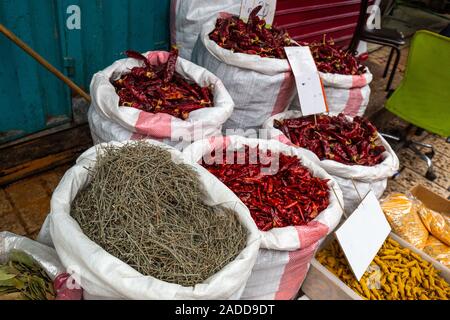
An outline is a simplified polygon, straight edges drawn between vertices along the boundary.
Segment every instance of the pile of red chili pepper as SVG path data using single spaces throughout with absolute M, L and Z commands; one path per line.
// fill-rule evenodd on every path
M 201 87 L 197 84 L 189 80 L 185 79 L 175 71 L 176 62 L 178 57 L 178 50 L 173 48 L 166 63 L 158 65 L 152 65 L 144 55 L 134 51 L 125 51 L 128 57 L 144 61 L 144 66 L 137 67 L 133 67 L 129 73 L 123 75 L 117 80 L 113 80 L 112 82 L 120 99 L 118 105 L 133 107 L 147 112 L 156 113 L 166 113 L 184 120 L 188 118 L 190 112 L 203 108 L 213 106 L 213 95 L 210 87 Z
M 372 166 L 378 164 L 383 161 L 383 153 L 386 149 L 381 145 L 377 145 L 377 130 L 374 125 L 364 118 L 357 116 L 351 122 L 343 113 L 336 116 L 321 115 L 304 117 L 291 119 L 277 120 L 274 121 L 274 127 L 282 131 L 292 143 L 300 147 L 305 148 L 313 152 L 322 160 L 327 159 L 332 160 L 349 165 L 356 165 Z
M 349 52 L 337 47 L 332 39 L 328 39 L 328 41 L 324 35 L 323 41 L 315 41 L 308 44 L 302 44 L 309 46 L 317 67 L 319 71 L 326 73 L 333 73 L 347 75 L 360 75 L 365 73 L 365 68 L 355 56 Z
M 269 28 L 266 27 L 266 21 L 256 16 L 261 9 L 261 5 L 253 9 L 249 16 L 247 24 L 237 16 L 233 16 L 225 18 L 218 18 L 216 22 L 215 28 L 209 35 L 210 39 L 214 41 L 223 48 L 231 50 L 234 52 L 252 54 L 258 55 L 262 57 L 268 57 L 273 58 L 286 59 L 284 47 L 294 45 L 289 35 L 286 31 L 273 26 Z
M 318 216 L 320 212 L 327 208 L 329 204 L 329 188 L 327 184 L 328 180 L 312 176 L 311 172 L 303 166 L 297 157 L 251 148 L 247 146 L 238 151 L 227 151 L 235 153 L 230 156 L 225 149 L 219 159 L 215 159 L 216 155 L 212 153 L 213 164 L 207 164 L 204 159 L 201 164 L 219 179 L 229 188 L 233 191 L 248 208 L 258 228 L 263 231 L 267 231 L 273 228 L 297 225 L 304 225 Z M 278 162 L 276 166 L 267 159 Z M 273 160 L 275 156 L 279 160 Z M 234 161 L 230 163 L 233 158 L 234 155 Z M 267 174 L 268 170 L 272 174 Z

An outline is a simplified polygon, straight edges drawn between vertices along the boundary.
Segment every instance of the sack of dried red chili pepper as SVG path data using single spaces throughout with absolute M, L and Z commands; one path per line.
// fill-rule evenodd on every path
M 131 58 L 121 59 L 93 76 L 90 89 L 92 101 L 89 113 L 89 119 L 91 131 L 96 143 L 114 140 L 119 141 L 149 137 L 171 145 L 176 145 L 182 140 L 189 143 L 195 139 L 220 134 L 224 122 L 228 119 L 232 112 L 234 104 L 221 80 L 205 69 L 177 56 L 175 52 L 154 51 L 145 53 L 144 56 L 133 52 L 129 53 Z
M 320 166 L 336 179 L 344 194 L 345 211 L 352 212 L 360 202 L 360 196 L 363 197 L 369 190 L 373 190 L 378 199 L 382 196 L 387 184 L 387 179 L 396 173 L 399 168 L 399 161 L 397 156 L 385 139 L 379 134 L 374 126 L 365 119 L 358 117 L 353 118 L 342 115 L 334 116 L 322 115 L 303 117 L 300 111 L 288 111 L 269 118 L 264 124 L 264 128 L 270 131 L 269 136 L 284 143 L 307 149 L 310 154 L 320 160 Z
M 336 181 L 320 167 L 316 158 L 310 156 L 308 151 L 286 145 L 277 141 L 245 138 L 240 136 L 227 136 L 199 140 L 185 149 L 182 154 L 192 161 L 201 163 L 221 181 L 236 194 L 249 211 L 261 232 L 262 238 L 261 248 L 254 268 L 245 289 L 241 299 L 291 299 L 295 297 L 306 275 L 310 261 L 321 239 L 333 231 L 339 222 L 343 212 L 339 203 L 343 202 L 342 193 Z
M 315 41 L 309 44 L 319 72 L 325 91 L 328 106 L 331 113 L 343 113 L 350 116 L 362 116 L 368 106 L 371 91 L 369 86 L 372 80 L 372 75 L 367 67 L 360 64 L 359 60 L 350 53 L 335 45 L 333 39 L 328 39 L 324 36 L 323 41 Z M 291 106 L 290 110 L 300 110 L 298 97 L 295 98 Z M 308 45 L 306 42 L 301 45 Z
M 283 47 L 287 45 L 288 35 L 282 32 L 278 33 L 281 38 L 278 42 L 278 47 L 265 47 L 263 37 L 269 38 L 274 35 L 262 26 L 264 22 L 257 17 L 249 17 L 249 22 L 242 32 L 244 38 L 247 34 L 247 27 L 253 34 L 257 28 L 260 39 L 255 42 L 255 46 L 261 46 L 260 51 L 248 49 L 242 49 L 242 40 L 233 40 L 237 31 L 224 37 L 232 41 L 238 41 L 241 47 L 240 52 L 228 49 L 230 42 L 226 42 L 223 47 L 209 36 L 216 28 L 216 21 L 227 21 L 233 17 L 229 14 L 221 13 L 204 24 L 192 54 L 192 60 L 212 72 L 221 79 L 235 102 L 235 108 L 229 120 L 224 124 L 224 128 L 239 129 L 260 128 L 265 118 L 283 111 L 287 108 L 292 101 L 296 92 L 295 81 L 288 60 L 273 52 L 279 52 L 284 53 Z M 248 41 L 252 41 L 249 37 Z

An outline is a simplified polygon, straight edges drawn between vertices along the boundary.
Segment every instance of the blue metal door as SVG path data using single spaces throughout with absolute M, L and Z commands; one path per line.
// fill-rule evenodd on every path
M 169 46 L 169 14 L 170 0 L 10 0 L 1 0 L 0 5 L 0 21 L 52 64 L 71 78 L 79 85 L 87 90 L 93 74 L 109 65 L 114 61 L 123 57 L 122 53 L 128 49 L 142 51 L 162 49 L 167 50 Z M 71 120 L 71 105 L 70 92 L 65 85 L 7 39 L 0 34 L 0 143 L 48 128 Z M 80 21 L 79 28 L 68 28 L 67 22 L 73 13 L 67 8 L 76 6 Z
M 0 143 L 20 137 L 49 127 L 69 121 L 71 113 L 69 95 L 69 91 L 60 81 L 4 36 L 0 34 Z M 1 0 L 0 5 L 0 21 L 4 25 L 44 57 L 58 69 L 63 70 L 63 61 L 64 53 L 62 52 L 55 1 L 33 1 Z

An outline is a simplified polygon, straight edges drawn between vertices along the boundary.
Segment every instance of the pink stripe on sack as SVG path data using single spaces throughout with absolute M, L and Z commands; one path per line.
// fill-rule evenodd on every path
M 316 221 L 312 221 L 307 224 L 308 225 L 298 226 L 295 227 L 297 231 L 300 244 L 300 248 L 307 247 L 326 236 L 328 232 L 329 228 L 324 224 L 320 222 Z
M 273 139 L 288 145 L 291 146 L 296 146 L 283 134 L 281 134 L 277 136 L 273 138 Z
M 316 221 L 312 221 L 308 225 L 295 227 L 298 235 L 300 246 L 299 250 L 289 252 L 289 260 L 284 269 L 280 282 L 278 290 L 275 295 L 275 300 L 280 300 L 293 299 L 298 292 L 303 282 L 307 272 L 310 260 L 312 259 L 319 240 L 326 236 L 329 229 L 326 225 Z
M 293 73 L 290 71 L 284 73 L 284 79 L 280 87 L 280 91 L 279 92 L 272 111 L 271 116 L 275 115 L 284 111 L 288 106 L 291 91 L 292 87 L 294 84 L 294 80 Z
M 173 0 L 171 1 L 170 10 L 170 28 L 171 46 L 177 45 L 175 44 L 177 43 L 176 36 L 176 16 L 177 0 Z
M 233 15 L 231 13 L 227 12 L 219 12 L 218 15 L 219 18 L 223 18 L 223 19 L 232 17 Z
M 275 295 L 275 300 L 287 300 L 295 298 L 306 276 L 308 270 L 309 264 L 314 255 L 316 249 L 318 245 L 318 241 L 316 243 L 308 247 L 298 250 L 289 252 L 289 261 L 286 265 L 282 276 L 279 285 L 278 290 Z
M 349 96 L 345 107 L 343 113 L 352 117 L 356 116 L 362 104 L 364 99 L 361 90 L 367 83 L 365 75 L 356 75 L 352 77 L 352 87 L 349 91 Z
M 154 114 L 146 112 L 140 112 L 138 119 L 135 125 L 136 130 L 136 134 L 140 134 L 146 136 L 150 136 L 156 138 L 171 138 L 171 124 L 173 116 L 165 113 L 160 113 Z
M 147 56 L 147 58 L 151 65 L 158 65 L 166 63 L 169 57 L 169 52 L 163 51 L 151 51 Z

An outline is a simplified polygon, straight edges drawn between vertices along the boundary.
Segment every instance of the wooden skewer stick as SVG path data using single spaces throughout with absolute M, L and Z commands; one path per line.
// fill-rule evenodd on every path
M 36 52 L 2 24 L 0 22 L 0 32 L 4 34 L 8 38 L 47 69 L 61 80 L 66 84 L 73 90 L 89 102 L 91 102 L 91 98 L 88 93 L 87 93 L 66 76 L 63 74 L 45 59 Z

